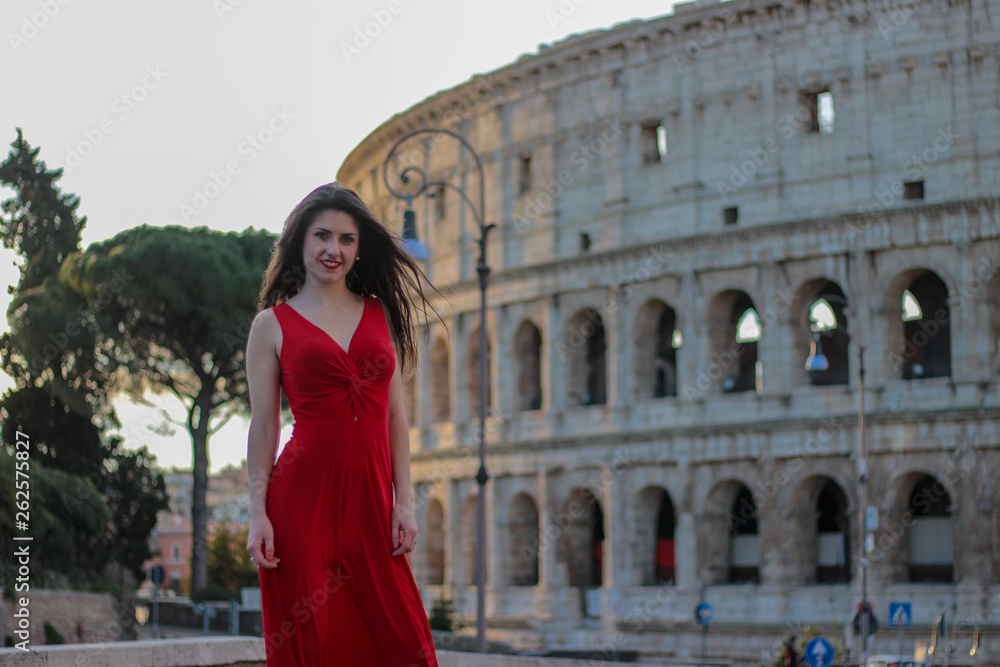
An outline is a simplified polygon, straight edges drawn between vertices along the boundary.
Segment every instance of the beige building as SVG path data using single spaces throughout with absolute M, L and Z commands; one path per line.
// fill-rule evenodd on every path
M 191 572 L 190 561 L 193 544 L 193 528 L 191 523 L 193 478 L 191 472 L 174 468 L 164 473 L 168 497 L 168 508 L 158 514 L 156 527 L 150 537 L 151 549 L 156 555 L 143 566 L 148 575 L 143 587 L 146 592 L 153 591 L 149 572 L 150 567 L 161 565 L 165 570 L 165 580 L 162 587 L 181 592 L 188 586 Z M 210 476 L 206 500 L 210 518 L 209 526 L 210 536 L 220 525 L 249 526 L 249 483 L 245 459 L 239 467 L 229 466 Z
M 714 607 L 708 656 L 740 665 L 774 661 L 786 633 L 810 623 L 839 646 L 861 598 L 860 553 L 867 551 L 867 589 L 880 623 L 872 651 L 896 652 L 897 631 L 886 629 L 889 602 L 912 602 L 913 626 L 904 633 L 904 652 L 927 640 L 939 614 L 950 619 L 950 664 L 1000 663 L 1000 391 L 1000 27 L 1000 2 L 735 0 L 677 5 L 674 14 L 570 38 L 424 101 L 381 125 L 352 152 L 338 174 L 385 219 L 399 225 L 403 207 L 382 182 L 382 162 L 397 139 L 416 128 L 443 127 L 464 136 L 484 159 L 487 221 L 500 225 L 490 238 L 487 598 L 490 636 L 526 647 L 639 651 L 644 659 L 697 660 L 702 636 L 693 612 L 702 597 Z M 479 291 L 476 270 L 478 227 L 454 189 L 435 187 L 414 202 L 419 236 L 432 250 L 424 270 L 451 302 L 440 304 L 449 326 L 431 325 L 415 377 L 406 387 L 422 537 L 411 561 L 426 600 L 450 596 L 471 624 L 474 612 Z M 411 164 L 478 197 L 476 163 L 454 140 L 438 136 L 431 145 L 415 140 L 389 172 Z M 857 380 L 863 350 L 870 539 L 866 549 L 862 525 Z M 828 361 L 828 370 L 805 370 L 811 348 Z

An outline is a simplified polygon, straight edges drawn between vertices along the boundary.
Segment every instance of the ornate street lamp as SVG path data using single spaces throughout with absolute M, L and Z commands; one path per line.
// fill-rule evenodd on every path
M 383 165 L 383 178 L 390 194 L 407 202 L 407 209 L 404 214 L 403 238 L 415 259 L 427 260 L 427 248 L 416 239 L 415 214 L 410 207 L 413 199 L 428 191 L 433 186 L 450 188 L 457 193 L 472 211 L 480 231 L 477 269 L 481 295 L 480 306 L 479 353 L 479 421 L 478 438 L 480 466 L 476 477 L 479 487 L 477 510 L 477 547 L 476 570 L 477 600 L 477 632 L 476 651 L 483 654 L 487 652 L 485 629 L 485 561 L 486 539 L 485 486 L 489 478 L 486 470 L 485 455 L 485 428 L 487 387 L 486 382 L 487 375 L 486 296 L 489 275 L 491 270 L 486 261 L 487 236 L 495 224 L 484 224 L 485 206 L 485 193 L 484 172 L 481 158 L 465 138 L 454 132 L 439 128 L 426 128 L 410 132 L 401 137 L 391 148 Z M 444 180 L 430 181 L 421 167 L 408 165 L 401 170 L 398 177 L 403 184 L 408 184 L 413 176 L 417 177 L 413 192 L 404 193 L 394 189 L 388 178 L 389 165 L 399 147 L 405 142 L 420 134 L 444 134 L 458 140 L 474 158 L 479 175 L 479 204 L 477 208 L 462 189 Z
M 856 338 L 858 353 L 858 461 L 859 507 L 858 518 L 862 538 L 858 549 L 861 586 L 861 602 L 858 609 L 860 642 L 860 665 L 864 665 L 868 657 L 868 638 L 872 611 L 867 600 L 867 553 L 874 547 L 874 522 L 869 521 L 868 513 L 867 486 L 868 480 L 867 469 L 865 429 L 864 386 L 865 367 L 864 362 L 864 347 L 861 334 L 862 330 L 860 319 L 855 313 L 851 313 L 846 299 L 837 295 L 822 295 L 815 298 L 838 303 L 844 306 L 843 312 L 855 320 Z M 827 371 L 830 367 L 829 360 L 823 355 L 820 343 L 822 332 L 813 330 L 810 352 L 805 364 L 805 370 L 812 372 Z

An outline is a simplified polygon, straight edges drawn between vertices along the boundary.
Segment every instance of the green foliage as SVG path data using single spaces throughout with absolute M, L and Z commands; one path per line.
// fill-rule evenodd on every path
M 30 533 L 34 539 L 31 566 L 34 585 L 42 584 L 54 573 L 60 573 L 75 581 L 85 581 L 97 575 L 107 557 L 104 542 L 105 531 L 111 516 L 102 496 L 87 479 L 58 470 L 32 463 L 27 471 L 30 479 L 29 515 Z M 0 534 L 11 535 L 22 533 L 15 526 L 14 494 L 0 494 Z M 3 454 L 0 458 L 0 479 L 15 480 L 15 458 Z M 12 582 L 6 581 L 5 590 L 13 590 Z
M 44 636 L 46 645 L 65 644 L 65 639 L 58 629 L 48 621 L 45 621 L 43 628 Z
M 40 569 L 52 569 L 78 580 L 86 580 L 102 568 L 108 556 L 105 546 L 108 526 L 112 516 L 101 494 L 88 479 L 59 470 L 46 468 L 40 465 L 31 465 L 31 532 L 34 537 L 35 552 L 33 562 Z
M 226 521 L 216 528 L 209 542 L 208 571 L 208 585 L 205 591 L 215 596 L 203 599 L 239 599 L 241 587 L 253 587 L 259 585 L 259 575 L 246 548 L 248 541 L 248 526 L 233 526 Z
M 80 198 L 61 194 L 54 182 L 63 175 L 61 170 L 48 171 L 44 162 L 37 159 L 40 149 L 31 147 L 23 138 L 22 131 L 18 127 L 16 139 L 12 142 L 9 156 L 0 166 L 0 181 L 13 188 L 18 195 L 2 203 L 3 224 L 0 228 L 0 240 L 6 248 L 14 249 L 27 260 L 22 270 L 22 280 L 16 291 L 23 292 L 40 285 L 48 278 L 58 274 L 59 268 L 66 256 L 79 248 L 80 235 L 86 224 L 86 218 L 78 219 L 76 213 Z
M 108 536 L 109 550 L 115 560 L 131 571 L 139 582 L 145 577 L 141 565 L 153 555 L 149 547 L 148 537 L 155 526 L 158 512 L 168 508 L 168 497 L 164 477 L 155 467 L 155 458 L 145 446 L 136 451 L 117 450 L 111 459 L 104 480 L 103 492 L 114 520 L 109 527 Z
M 429 616 L 429 625 L 431 629 L 448 632 L 455 632 L 460 630 L 465 626 L 454 619 L 454 604 L 450 598 L 440 597 L 436 599 Z
M 0 400 L 0 414 L 3 418 L 0 433 L 3 442 L 12 443 L 22 439 L 17 437 L 18 430 L 28 435 L 32 461 L 56 469 L 85 476 L 100 468 L 111 453 L 110 447 L 103 441 L 100 431 L 89 418 L 73 410 L 59 398 L 43 387 L 28 386 L 6 393 Z
M 192 515 L 194 546 L 192 556 L 192 590 L 206 586 L 208 551 L 205 494 L 207 490 L 208 436 L 235 414 L 250 411 L 244 357 L 246 338 L 254 315 L 262 277 L 276 239 L 269 233 L 250 229 L 242 233 L 219 233 L 204 227 L 191 229 L 176 226 L 157 228 L 144 225 L 126 231 L 67 259 L 61 271 L 62 282 L 91 303 L 106 343 L 102 345 L 125 382 L 123 389 L 140 401 L 147 391 L 159 392 L 170 391 L 188 404 L 187 427 L 192 437 L 194 469 Z
M 89 421 L 97 417 L 97 429 L 118 425 L 108 397 L 113 378 L 107 365 L 107 357 L 99 348 L 94 325 L 94 313 L 87 309 L 84 299 L 66 288 L 60 280 L 60 271 L 66 258 L 79 250 L 80 234 L 87 221 L 76 216 L 79 198 L 61 193 L 56 183 L 62 170 L 51 171 L 38 159 L 39 149 L 32 149 L 19 130 L 7 158 L 0 166 L 0 182 L 13 188 L 16 195 L 0 204 L 0 237 L 5 247 L 16 250 L 24 259 L 19 284 L 8 289 L 13 296 L 8 309 L 9 332 L 3 334 L 0 362 L 19 388 L 41 388 L 82 419 Z M 33 395 L 28 402 L 39 405 L 49 402 Z

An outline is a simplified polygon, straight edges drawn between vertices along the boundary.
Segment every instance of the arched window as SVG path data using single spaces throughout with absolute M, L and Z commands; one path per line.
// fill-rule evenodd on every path
M 570 497 L 565 506 L 564 515 L 568 521 L 562 535 L 562 555 L 566 560 L 569 586 L 598 586 L 602 584 L 604 533 L 603 512 L 599 503 L 590 491 L 585 489 L 578 489 Z
M 542 405 L 541 370 L 541 335 L 538 327 L 528 320 L 519 327 L 516 339 L 515 357 L 517 366 L 517 392 L 516 401 L 520 412 L 541 409 Z
M 729 517 L 730 539 L 730 556 L 729 583 L 758 583 L 760 579 L 759 567 L 760 563 L 759 531 L 758 526 L 758 510 L 749 491 L 744 485 L 737 494 Z
M 849 383 L 849 362 L 848 353 L 850 337 L 844 304 L 833 298 L 829 300 L 822 297 L 827 295 L 843 298 L 840 288 L 829 281 L 823 288 L 820 296 L 812 300 L 809 306 L 809 317 L 810 327 L 813 334 L 810 354 L 822 355 L 826 360 L 829 369 L 811 371 L 809 380 L 812 385 L 843 385 Z
M 460 581 L 462 585 L 471 586 L 476 585 L 477 567 L 477 537 L 478 497 L 474 495 L 467 498 L 462 507 L 461 520 L 461 531 L 460 535 L 461 543 L 461 577 Z
M 567 390 L 570 404 L 583 405 L 596 405 L 606 403 L 606 338 L 604 325 L 600 314 L 593 310 L 579 312 L 570 322 L 565 341 L 567 372 Z
M 681 347 L 683 340 L 680 330 L 676 328 L 676 313 L 671 307 L 665 307 L 661 315 L 656 328 L 655 347 L 653 397 L 670 397 L 677 396 L 677 350 Z
M 511 504 L 508 526 L 508 548 L 509 582 L 511 586 L 533 586 L 538 584 L 538 566 L 539 546 L 538 511 L 534 500 L 527 494 L 521 493 L 516 496 Z
M 450 371 L 449 355 L 445 340 L 438 338 L 432 348 L 430 357 L 431 367 L 432 420 L 436 422 L 449 421 L 451 417 Z
M 657 584 L 675 584 L 675 515 L 674 508 L 668 493 L 663 491 L 658 514 L 656 534 L 655 569 L 655 580 Z
M 427 583 L 431 585 L 443 585 L 445 573 L 445 524 L 443 507 L 440 501 L 436 499 L 430 501 L 427 511 L 427 535 L 426 539 L 427 563 Z
M 677 375 L 678 361 L 678 351 L 684 342 L 681 332 L 677 327 L 677 318 L 675 310 L 659 299 L 651 299 L 638 310 L 633 327 L 633 353 L 634 397 L 641 399 L 677 396 L 678 386 Z
M 828 481 L 820 492 L 817 504 L 817 569 L 816 580 L 820 583 L 838 583 L 850 581 L 849 565 L 850 561 L 849 536 L 847 516 L 847 501 L 840 487 L 832 481 Z
M 467 419 L 477 419 L 479 414 L 480 340 L 479 329 L 477 327 L 468 338 L 467 373 L 468 382 L 467 386 L 468 404 L 468 410 Z M 487 416 L 491 414 L 491 345 L 487 336 L 486 347 L 485 403 Z
M 952 583 L 954 578 L 954 563 L 953 548 L 954 540 L 950 497 L 940 481 L 926 474 L 915 484 L 910 497 L 909 510 L 913 518 L 909 536 L 909 581 L 914 582 L 935 582 Z
M 925 271 L 914 278 L 902 295 L 903 345 L 902 362 L 902 376 L 905 380 L 951 376 L 950 315 L 947 287 L 937 275 L 930 271 Z
M 743 291 L 729 290 L 714 296 L 709 308 L 709 334 L 712 354 L 709 375 L 721 378 L 721 390 L 726 393 L 757 391 L 762 391 L 762 367 L 758 355 L 758 343 L 762 334 L 761 323 L 751 298 Z

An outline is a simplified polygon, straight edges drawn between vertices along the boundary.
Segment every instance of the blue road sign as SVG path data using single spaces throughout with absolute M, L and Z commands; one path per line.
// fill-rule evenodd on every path
M 902 626 L 907 627 L 912 625 L 912 603 L 908 602 L 889 602 L 889 626 L 892 627 Z
M 696 620 L 703 625 L 708 625 L 711 621 L 713 617 L 713 608 L 707 603 L 701 603 L 696 607 L 695 614 Z
M 829 667 L 833 660 L 835 655 L 835 650 L 831 643 L 826 639 L 822 637 L 816 637 L 807 644 L 804 650 L 804 658 L 811 667 Z

